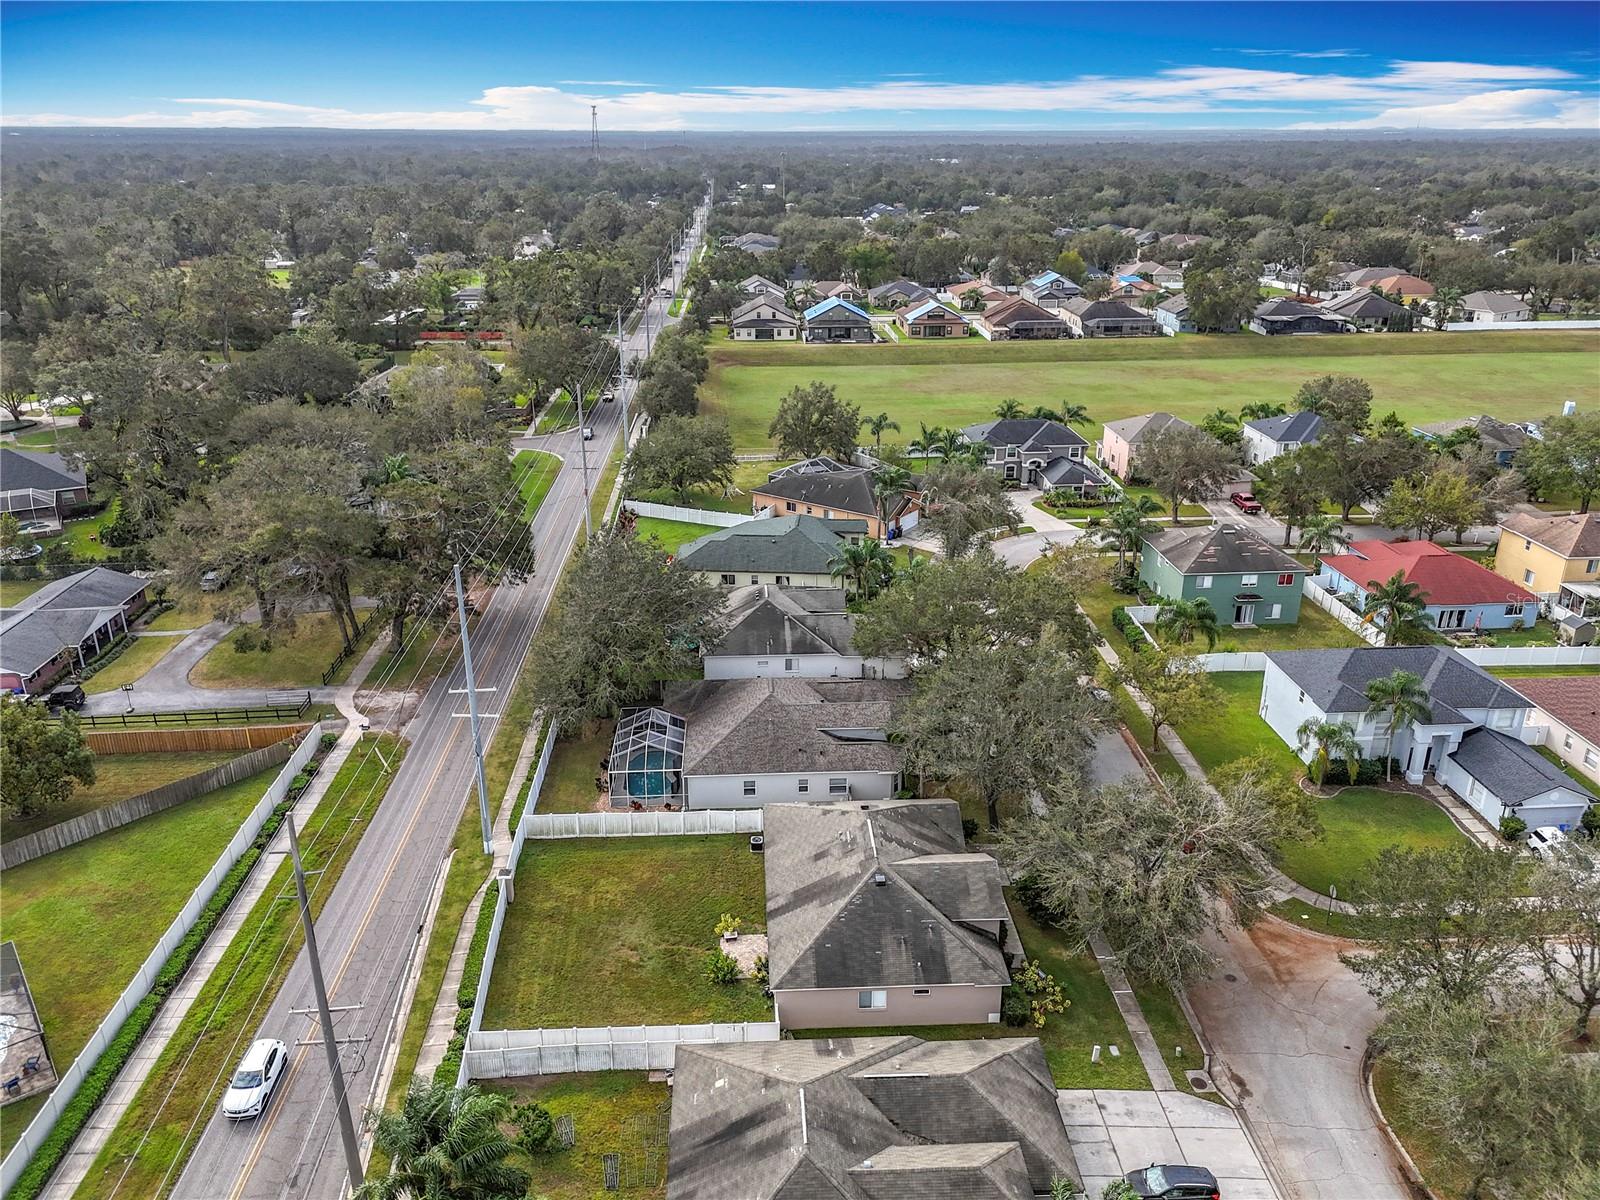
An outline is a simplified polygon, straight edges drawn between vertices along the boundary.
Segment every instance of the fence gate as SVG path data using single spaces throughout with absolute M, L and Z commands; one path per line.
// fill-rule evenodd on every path
M 629 1118 L 620 1132 L 621 1142 L 616 1151 L 603 1154 L 604 1183 L 607 1190 L 632 1189 L 653 1189 L 662 1185 L 666 1176 L 670 1104 L 663 1104 L 650 1112 Z

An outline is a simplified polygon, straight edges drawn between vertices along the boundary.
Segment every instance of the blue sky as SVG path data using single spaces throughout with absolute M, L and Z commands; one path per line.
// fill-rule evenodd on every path
M 13 125 L 79 125 L 480 129 L 586 129 L 591 102 L 599 105 L 602 127 L 616 130 L 1374 128 L 1600 128 L 1600 3 L 914 4 L 509 4 L 7 3 L 0 4 L 0 120 Z

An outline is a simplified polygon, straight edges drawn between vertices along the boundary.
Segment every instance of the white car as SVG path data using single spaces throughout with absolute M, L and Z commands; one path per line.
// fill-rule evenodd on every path
M 594 439 L 594 431 L 592 427 L 584 426 L 581 432 L 582 440 L 587 441 Z
M 1561 829 L 1551 826 L 1533 828 L 1528 832 L 1526 840 L 1529 850 L 1538 857 L 1549 860 L 1555 858 L 1568 843 L 1568 838 Z
M 226 1119 L 243 1120 L 258 1117 L 263 1113 L 287 1066 L 287 1046 L 277 1039 L 258 1039 L 247 1049 L 222 1100 L 222 1113 Z

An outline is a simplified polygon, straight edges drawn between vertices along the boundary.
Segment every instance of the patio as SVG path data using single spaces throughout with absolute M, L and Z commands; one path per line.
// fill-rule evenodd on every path
M 0 1089 L 0 1106 L 51 1090 L 56 1085 L 57 1077 L 45 1046 L 40 1021 L 13 941 L 0 944 Z

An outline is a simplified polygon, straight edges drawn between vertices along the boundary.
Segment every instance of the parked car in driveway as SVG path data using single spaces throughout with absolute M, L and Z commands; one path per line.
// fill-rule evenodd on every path
M 86 702 L 86 694 L 83 688 L 76 684 L 65 684 L 55 688 L 49 692 L 45 702 L 48 710 L 55 711 L 63 709 L 81 710 Z
M 1123 1177 L 1140 1200 L 1222 1200 L 1215 1175 L 1207 1168 L 1173 1164 L 1159 1165 L 1153 1164 L 1149 1167 L 1129 1172 Z
M 265 1109 L 287 1066 L 287 1046 L 277 1039 L 257 1039 L 246 1051 L 223 1097 L 222 1112 L 224 1117 L 231 1120 L 241 1120 L 259 1117 Z
M 1552 826 L 1536 827 L 1529 831 L 1526 838 L 1528 849 L 1536 856 L 1548 860 L 1557 856 L 1568 842 L 1566 834 L 1559 828 Z
M 1230 496 L 1230 502 L 1236 507 L 1248 514 L 1258 514 L 1262 512 L 1262 506 L 1251 492 L 1233 492 Z

